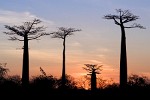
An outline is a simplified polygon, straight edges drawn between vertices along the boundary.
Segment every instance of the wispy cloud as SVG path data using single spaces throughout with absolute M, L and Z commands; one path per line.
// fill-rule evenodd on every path
M 104 48 L 99 48 L 95 51 L 102 52 L 107 52 L 112 51 L 110 49 Z
M 0 23 L 5 24 L 14 24 L 12 25 L 16 24 L 14 25 L 18 24 L 22 24 L 22 22 L 34 20 L 32 19 L 36 18 L 41 20 L 45 23 L 43 24 L 50 25 L 54 25 L 54 22 L 49 20 L 47 20 L 43 18 L 41 18 L 29 12 L 17 12 L 13 11 L 3 10 L 0 9 Z
M 94 59 L 90 60 L 89 61 L 89 62 L 99 64 L 103 63 L 102 62 Z
M 80 73 L 72 73 L 71 75 L 75 77 L 80 77 L 88 74 L 86 73 L 82 73 L 78 72 Z
M 81 45 L 79 42 L 75 42 L 71 45 L 78 47 L 82 46 Z
M 70 46 L 75 47 L 81 47 L 81 43 L 80 43 L 76 41 L 72 43 L 70 43 Z
M 96 56 L 100 58 L 105 58 L 105 55 L 101 54 L 97 55 Z

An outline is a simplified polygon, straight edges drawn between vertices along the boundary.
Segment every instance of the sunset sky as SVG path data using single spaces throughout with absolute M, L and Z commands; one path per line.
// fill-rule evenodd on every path
M 20 25 L 26 21 L 31 21 L 35 18 L 39 18 L 42 22 L 41 25 L 47 26 L 46 32 L 50 32 L 57 31 L 57 27 L 70 27 L 82 30 L 67 38 L 66 43 L 66 73 L 75 77 L 85 75 L 88 73 L 81 68 L 86 66 L 83 64 L 94 64 L 103 65 L 101 74 L 97 76 L 107 79 L 113 78 L 112 79 L 117 82 L 119 81 L 120 57 L 120 48 L 121 34 L 120 27 L 114 24 L 113 20 L 109 20 L 103 19 L 103 16 L 107 14 L 117 14 L 115 9 L 129 10 L 135 15 L 141 18 L 135 21 L 146 27 L 146 29 L 138 29 L 138 28 L 126 30 L 126 36 L 128 67 L 128 75 L 133 74 L 137 74 L 150 76 L 150 0 L 1 0 L 0 3 L 0 63 L 7 63 L 7 67 L 10 71 L 7 73 L 10 75 L 21 75 L 22 73 L 23 49 L 22 51 L 23 42 L 17 41 L 12 41 L 8 40 L 10 37 L 2 32 L 9 31 L 3 27 L 6 25 Z M 30 69 L 30 76 L 40 75 L 40 67 L 42 67 L 47 74 L 51 74 L 55 76 L 60 76 L 62 71 L 62 39 L 51 38 L 50 36 L 45 36 L 40 38 L 40 40 L 29 41 Z M 132 24 L 132 22 L 127 24 L 128 25 Z

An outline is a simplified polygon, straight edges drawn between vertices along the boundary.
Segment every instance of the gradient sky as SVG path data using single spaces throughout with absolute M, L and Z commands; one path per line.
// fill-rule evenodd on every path
M 23 42 L 15 41 L 8 41 L 9 36 L 6 35 L 2 32 L 7 31 L 4 27 L 4 25 L 19 25 L 26 21 L 31 21 L 35 18 L 38 18 L 42 20 L 41 25 L 45 25 L 47 32 L 57 31 L 57 27 L 70 27 L 80 29 L 83 31 L 76 32 L 71 36 L 67 38 L 66 45 L 66 73 L 75 77 L 88 74 L 83 70 L 84 64 L 94 64 L 103 65 L 103 70 L 99 76 L 105 78 L 109 79 L 111 78 L 118 82 L 119 78 L 120 47 L 121 35 L 120 27 L 114 24 L 112 20 L 103 19 L 103 16 L 107 14 L 117 14 L 115 9 L 130 10 L 134 14 L 140 17 L 136 22 L 146 27 L 146 29 L 127 29 L 126 32 L 127 49 L 128 69 L 128 75 L 133 74 L 137 74 L 150 76 L 150 37 L 150 5 L 150 0 L 1 0 L 0 3 L 0 63 L 7 63 L 7 68 L 9 68 L 9 75 L 21 75 L 22 71 L 22 61 L 23 49 L 22 51 Z M 62 71 L 62 39 L 54 39 L 49 36 L 45 36 L 40 38 L 40 40 L 29 41 L 30 65 L 30 76 L 40 75 L 40 66 L 44 69 L 47 74 L 51 74 L 55 76 L 60 76 Z M 131 22 L 126 25 L 132 24 Z

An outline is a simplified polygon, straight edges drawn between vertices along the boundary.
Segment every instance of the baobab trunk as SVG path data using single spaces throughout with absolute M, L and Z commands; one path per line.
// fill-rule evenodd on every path
M 94 72 L 92 72 L 91 77 L 91 89 L 92 91 L 96 90 L 96 73 Z
M 28 44 L 28 39 L 26 34 L 24 37 L 24 41 L 23 54 L 23 63 L 22 76 L 22 85 L 23 87 L 27 87 L 29 83 L 29 57 Z
M 63 62 L 62 75 L 62 87 L 64 90 L 66 81 L 65 74 L 65 38 L 64 36 L 63 47 Z
M 122 89 L 126 87 L 127 83 L 127 62 L 126 49 L 126 40 L 124 27 L 122 24 L 121 29 L 122 34 L 121 37 L 121 48 L 120 61 L 120 88 Z

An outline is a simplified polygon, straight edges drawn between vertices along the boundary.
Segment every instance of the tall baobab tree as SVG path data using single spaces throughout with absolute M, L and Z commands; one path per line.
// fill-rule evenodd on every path
M 66 68 L 65 62 L 65 58 L 66 44 L 66 37 L 71 36 L 69 35 L 73 35 L 73 33 L 77 31 L 82 31 L 80 29 L 70 28 L 59 27 L 57 32 L 55 32 L 51 33 L 53 39 L 54 38 L 58 38 L 63 39 L 63 58 L 62 71 L 62 88 L 65 88 L 66 80 L 65 68 Z
M 82 68 L 91 74 L 87 74 L 90 75 L 91 75 L 91 88 L 92 92 L 94 89 L 95 91 L 97 87 L 96 86 L 97 82 L 96 84 L 96 74 L 100 74 L 100 71 L 102 71 L 101 67 L 103 66 L 101 64 L 100 66 L 93 64 L 85 64 L 85 66 L 87 66 Z
M 5 34 L 10 35 L 11 35 L 9 40 L 16 41 L 14 40 L 22 41 L 24 42 L 23 51 L 23 61 L 22 76 L 22 83 L 23 87 L 27 87 L 29 83 L 29 57 L 28 42 L 30 40 L 35 40 L 44 35 L 48 35 L 43 31 L 45 31 L 45 27 L 43 26 L 34 27 L 36 26 L 36 25 L 41 23 L 41 20 L 37 19 L 32 20 L 34 21 L 28 22 L 24 22 L 23 25 L 17 26 L 14 25 L 14 26 L 5 25 L 5 28 L 9 30 L 8 32 L 4 32 Z
M 125 88 L 127 83 L 127 61 L 126 46 L 126 39 L 125 32 L 125 28 L 139 28 L 144 29 L 144 27 L 139 24 L 135 23 L 134 22 L 131 26 L 127 26 L 123 25 L 129 22 L 135 21 L 135 20 L 139 19 L 139 16 L 134 15 L 128 10 L 115 9 L 117 10 L 115 11 L 119 14 L 118 15 L 114 15 L 110 14 L 104 16 L 104 19 L 113 20 L 114 20 L 115 24 L 120 26 L 121 30 L 121 46 L 120 61 L 120 86 L 121 88 Z

